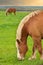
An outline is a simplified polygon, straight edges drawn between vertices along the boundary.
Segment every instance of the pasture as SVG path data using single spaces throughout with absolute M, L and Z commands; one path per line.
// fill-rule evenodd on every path
M 26 55 L 24 60 L 22 61 L 18 61 L 16 54 L 16 43 L 15 45 L 16 39 L 16 31 L 19 24 L 22 18 L 28 14 L 30 13 L 28 12 L 16 12 L 16 15 L 12 14 L 14 13 L 8 15 L 8 16 L 5 15 L 5 11 L 0 11 L 0 65 L 43 65 L 43 60 L 40 60 L 39 58 L 40 56 L 37 50 L 37 56 L 36 54 L 37 58 L 34 60 L 29 61 L 28 58 L 31 56 L 32 52 L 33 41 L 31 37 L 28 37 L 27 43 L 28 45 L 29 50 L 28 51 Z M 43 39 L 42 41 L 42 47 L 43 45 Z

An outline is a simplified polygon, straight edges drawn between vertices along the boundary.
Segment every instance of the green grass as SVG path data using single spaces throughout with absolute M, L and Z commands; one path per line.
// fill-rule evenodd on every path
M 12 14 L 11 14 L 7 16 L 5 15 L 5 11 L 0 11 L 0 65 L 42 65 L 43 63 L 43 61 L 39 59 L 39 53 L 37 51 L 37 58 L 38 59 L 29 61 L 28 58 L 31 56 L 32 52 L 33 41 L 31 37 L 28 37 L 28 41 L 27 41 L 29 49 L 26 55 L 25 60 L 21 61 L 18 61 L 16 54 L 16 43 L 15 45 L 16 39 L 16 32 L 18 25 L 23 17 L 27 15 L 29 12 L 17 12 L 16 15 Z M 43 41 L 42 40 L 42 42 L 43 42 Z

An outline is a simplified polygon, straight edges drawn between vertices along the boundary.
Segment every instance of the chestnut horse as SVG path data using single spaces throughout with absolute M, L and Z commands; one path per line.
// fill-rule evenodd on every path
M 16 16 L 16 9 L 14 8 L 8 8 L 6 11 L 6 15 L 9 13 L 14 13 Z
M 16 37 L 16 41 L 17 53 L 17 57 L 19 60 L 23 60 L 28 49 L 27 44 L 27 37 L 30 36 L 31 36 L 34 42 L 32 51 L 33 51 L 32 55 L 29 59 L 29 60 L 37 58 L 36 57 L 36 50 L 37 48 L 40 55 L 40 59 L 43 59 L 42 47 L 41 43 L 41 39 L 43 39 L 43 11 L 36 10 L 38 11 L 35 11 L 24 17 L 20 23 L 18 27 Z

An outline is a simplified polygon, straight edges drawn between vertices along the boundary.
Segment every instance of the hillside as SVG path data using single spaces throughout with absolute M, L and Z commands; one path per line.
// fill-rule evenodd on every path
M 0 6 L 0 9 L 4 9 L 11 8 L 16 8 L 17 11 L 27 11 L 38 10 L 43 10 L 43 6 Z

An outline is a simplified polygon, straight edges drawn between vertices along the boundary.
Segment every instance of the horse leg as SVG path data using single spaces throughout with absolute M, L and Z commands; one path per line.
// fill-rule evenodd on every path
M 29 59 L 29 60 L 37 58 L 36 57 L 36 50 L 37 48 L 40 54 L 40 58 L 43 59 L 42 51 L 41 40 L 38 38 L 34 38 L 34 40 L 33 51 L 32 55 Z
M 39 44 L 37 41 L 38 45 L 37 46 L 38 51 L 40 55 L 40 59 L 43 60 L 43 52 L 41 42 L 39 42 Z
M 36 41 L 34 41 L 33 50 L 32 55 L 29 59 L 29 60 L 36 59 L 36 50 L 37 46 Z
M 14 15 L 16 15 L 16 12 L 14 12 Z

